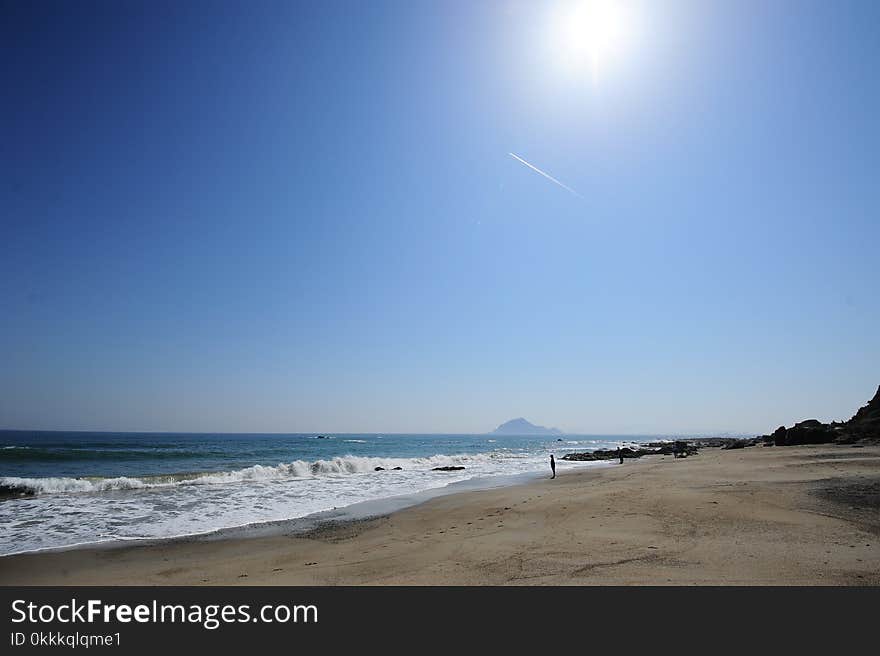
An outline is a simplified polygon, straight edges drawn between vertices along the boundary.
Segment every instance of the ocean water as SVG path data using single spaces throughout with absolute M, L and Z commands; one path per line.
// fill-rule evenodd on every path
M 0 431 L 0 555 L 120 540 L 153 539 L 208 533 L 223 529 L 293 519 L 362 502 L 414 494 L 475 478 L 489 485 L 514 475 L 549 474 L 549 454 L 585 451 L 650 440 L 657 436 L 630 437 L 600 436 L 525 437 L 482 435 L 246 434 L 202 434 Z M 558 471 L 602 464 L 557 462 Z M 454 472 L 433 471 L 434 466 L 465 466 Z

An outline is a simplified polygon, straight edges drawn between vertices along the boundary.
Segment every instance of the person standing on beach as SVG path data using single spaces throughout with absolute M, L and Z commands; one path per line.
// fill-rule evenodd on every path
M 619 458 L 619 462 L 622 466 L 623 462 L 623 455 L 620 446 L 618 446 L 617 449 L 617 454 Z
M 556 468 L 554 456 L 552 453 L 550 456 L 550 465 L 552 472 L 552 474 L 551 479 L 555 479 L 556 475 L 556 471 L 555 470 Z

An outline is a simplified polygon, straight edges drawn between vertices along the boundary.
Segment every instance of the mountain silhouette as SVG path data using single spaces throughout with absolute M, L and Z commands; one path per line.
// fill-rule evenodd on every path
M 498 426 L 491 434 L 508 435 L 559 435 L 563 434 L 561 430 L 533 424 L 521 417 L 520 418 L 512 419 Z

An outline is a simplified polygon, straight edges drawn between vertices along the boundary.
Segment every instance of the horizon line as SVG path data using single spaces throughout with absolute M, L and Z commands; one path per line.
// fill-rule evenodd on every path
M 437 435 L 474 436 L 493 435 L 497 437 L 580 437 L 652 437 L 667 436 L 698 437 L 759 435 L 754 431 L 676 431 L 612 433 L 571 432 L 551 433 L 495 433 L 494 430 L 483 432 L 436 432 L 360 431 L 353 432 L 343 431 L 211 431 L 165 430 L 58 429 L 0 428 L 0 433 L 17 432 L 58 433 L 117 433 L 140 434 L 197 435 L 324 435 L 332 436 L 337 435 L 397 435 L 401 436 L 412 435 Z

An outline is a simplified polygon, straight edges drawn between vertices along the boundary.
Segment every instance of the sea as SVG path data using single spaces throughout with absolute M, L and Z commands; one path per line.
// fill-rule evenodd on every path
M 0 555 L 107 543 L 207 535 L 226 530 L 277 524 L 382 500 L 399 500 L 396 507 L 457 489 L 506 485 L 549 474 L 549 454 L 556 454 L 558 471 L 610 464 L 568 462 L 558 459 L 566 453 L 596 450 L 655 440 L 663 436 L 541 436 L 402 434 L 203 434 L 0 431 Z M 436 471 L 435 467 L 465 467 L 454 471 Z

